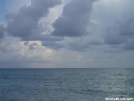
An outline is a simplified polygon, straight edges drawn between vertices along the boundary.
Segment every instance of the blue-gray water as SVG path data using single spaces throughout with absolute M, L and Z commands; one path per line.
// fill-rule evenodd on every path
M 120 97 L 118 98 L 124 97 L 128 98 L 129 97 L 134 97 L 134 69 L 0 69 L 0 101 L 105 101 L 105 97 Z

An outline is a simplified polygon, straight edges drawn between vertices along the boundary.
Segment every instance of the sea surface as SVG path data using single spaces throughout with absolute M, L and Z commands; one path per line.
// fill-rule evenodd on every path
M 0 69 L 0 101 L 106 101 L 105 98 L 117 98 L 115 97 L 122 98 L 133 98 L 134 96 L 134 69 Z

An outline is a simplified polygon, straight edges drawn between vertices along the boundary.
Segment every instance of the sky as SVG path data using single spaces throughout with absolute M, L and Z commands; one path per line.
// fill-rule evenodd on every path
M 0 68 L 134 68 L 134 5 L 134 0 L 1 0 L 0 3 Z

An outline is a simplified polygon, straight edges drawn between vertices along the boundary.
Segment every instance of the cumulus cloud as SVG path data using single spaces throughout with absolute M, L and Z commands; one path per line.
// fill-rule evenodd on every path
M 4 40 L 0 41 L 0 59 L 1 69 L 2 67 L 4 68 L 8 67 L 9 68 L 17 68 L 22 67 L 20 68 L 28 67 L 28 68 L 39 65 L 39 68 L 42 63 L 42 66 L 40 67 L 46 66 L 44 65 L 48 65 L 46 64 L 51 61 L 52 55 L 53 54 L 52 51 L 44 47 L 40 46 L 40 43 L 36 42 L 37 43 L 33 42 L 21 42 L 19 38 L 11 37 L 5 37 Z M 9 64 L 11 65 L 8 65 Z
M 63 12 L 61 16 L 57 19 L 53 25 L 54 29 L 53 33 L 52 34 L 52 35 L 59 36 L 64 36 L 73 37 L 82 36 L 89 33 L 87 31 L 86 29 L 87 25 L 88 25 L 91 12 L 92 8 L 93 1 L 94 2 L 97 0 L 72 0 L 67 4 L 66 4 L 63 10 Z
M 38 25 L 40 18 L 44 17 L 45 15 L 46 17 L 49 12 L 49 8 L 53 7 L 61 3 L 61 0 L 48 0 L 50 1 L 46 0 L 31 0 L 31 5 L 29 6 L 25 6 L 21 7 L 17 13 L 8 13 L 5 17 L 8 23 L 7 31 L 9 35 L 22 38 L 26 37 L 34 33 L 34 30 L 38 28 L 39 25 Z M 37 33 L 35 34 L 39 34 L 41 33 Z
M 49 41 L 47 43 L 55 43 L 54 44 L 56 49 L 61 47 L 61 45 L 58 45 L 57 42 L 63 40 L 63 38 L 62 37 L 58 37 L 50 35 L 50 30 L 49 33 L 45 33 L 46 30 L 49 30 L 46 24 L 42 22 L 40 22 L 40 19 L 47 16 L 49 13 L 49 8 L 51 8 L 57 5 L 61 4 L 61 0 L 31 0 L 31 5 L 27 6 L 26 5 L 21 7 L 20 8 L 18 12 L 14 12 L 8 13 L 5 17 L 7 22 L 7 26 L 6 30 L 9 35 L 14 37 L 18 37 L 22 40 L 21 41 L 44 41 L 42 45 L 45 46 L 45 45 L 47 46 L 47 48 L 49 44 L 44 44 L 47 42 L 45 41 Z M 29 48 L 30 49 L 32 50 L 35 49 L 34 45 L 30 45 Z M 27 43 L 26 42 L 23 44 L 27 45 Z M 53 47 L 52 46 L 51 44 L 50 45 L 49 47 Z
M 44 23 L 40 22 L 41 18 L 46 17 L 49 13 L 49 8 L 51 8 L 57 5 L 61 4 L 61 0 L 49 0 L 51 1 L 45 0 L 31 0 L 31 4 L 29 5 L 22 6 L 18 11 L 19 12 L 14 12 L 8 13 L 5 17 L 7 22 L 7 26 L 6 30 L 9 35 L 14 37 L 18 37 L 23 41 L 37 41 L 41 41 L 42 45 L 49 48 L 56 49 L 56 50 L 64 47 L 62 43 L 61 45 L 61 42 L 64 38 L 64 36 L 82 36 L 88 33 L 86 29 L 87 26 L 90 21 L 89 20 L 93 2 L 98 1 L 96 0 L 82 0 L 84 1 L 78 0 L 72 0 L 64 6 L 63 12 L 61 16 L 61 17 L 58 18 L 53 25 L 54 29 L 55 28 L 54 32 L 50 35 L 51 32 L 49 30 L 49 33 L 45 33 L 46 30 L 48 30 L 47 27 L 48 26 Z M 32 44 L 31 46 L 30 44 L 29 49 L 33 49 L 35 48 Z M 24 45 L 27 45 L 27 43 L 25 42 Z M 58 30 L 58 34 L 57 32 Z
M 46 68 L 53 67 L 100 67 L 109 67 L 109 65 L 117 67 L 124 67 L 128 65 L 128 63 L 131 68 L 134 64 L 133 60 L 134 41 L 134 20 L 133 16 L 134 0 L 129 0 L 129 2 L 125 0 L 99 0 L 99 2 L 95 2 L 98 0 L 26 0 L 15 0 L 10 7 L 8 3 L 7 13 L 5 17 L 5 22 L 6 26 L 0 23 L 0 66 L 4 68 L 5 67 L 11 67 L 16 68 L 21 67 L 21 68 L 25 67 L 29 68 L 30 67 L 48 67 Z M 115 22 L 115 24 L 108 28 L 107 27 L 114 23 L 117 19 L 122 21 Z M 107 29 L 104 37 L 103 28 Z M 130 57 L 132 60 L 125 60 Z M 118 53 L 114 56 L 113 53 Z

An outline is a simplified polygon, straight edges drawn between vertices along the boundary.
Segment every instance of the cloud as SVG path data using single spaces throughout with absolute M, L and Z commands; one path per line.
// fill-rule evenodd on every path
M 51 8 L 57 5 L 61 4 L 61 0 L 50 0 L 52 1 L 45 0 L 41 0 L 35 1 L 37 0 L 32 0 L 31 3 L 31 5 L 26 5 L 20 8 L 18 12 L 14 12 L 8 13 L 5 17 L 7 22 L 7 26 L 6 30 L 9 35 L 14 37 L 18 37 L 22 40 L 20 41 L 41 41 L 42 45 L 49 48 L 56 49 L 56 50 L 61 48 L 66 47 L 59 41 L 61 41 L 65 38 L 61 35 L 57 36 L 54 34 L 53 34 L 55 31 L 50 35 L 48 35 L 52 32 L 50 30 L 49 33 L 45 33 L 46 30 L 48 30 L 47 27 L 46 23 L 44 23 L 40 22 L 41 18 L 46 17 L 49 13 L 49 8 Z M 86 29 L 87 26 L 90 21 L 89 22 L 90 15 L 92 8 L 92 3 L 97 0 L 83 0 L 85 1 L 77 0 L 72 0 L 67 4 L 66 4 L 63 10 L 62 16 L 58 18 L 54 24 L 52 25 L 56 25 L 58 28 L 57 24 L 59 23 L 57 21 L 61 19 L 63 19 L 64 20 L 61 27 L 60 25 L 60 31 L 63 30 L 66 32 L 63 36 L 69 35 L 70 36 L 80 36 L 84 35 L 88 33 Z M 29 49 L 34 49 L 34 47 L 33 45 L 29 45 Z M 24 45 L 28 45 L 28 43 L 24 43 Z M 65 23 L 64 25 L 64 21 L 65 21 Z M 57 28 L 54 29 L 57 30 Z M 69 26 L 72 25 L 74 26 Z M 67 22 L 66 20 L 67 18 Z
M 4 53 L 8 53 L 9 51 L 7 48 L 0 45 L 0 52 Z
M 48 65 L 47 63 L 51 62 L 53 57 L 52 58 L 53 52 L 49 49 L 41 46 L 39 42 L 22 42 L 19 38 L 13 37 L 6 37 L 1 41 L 0 42 L 0 62 L 1 66 L 0 68 L 7 68 L 5 67 L 12 68 L 19 68 L 19 67 L 23 68 L 28 67 L 26 68 L 34 67 L 38 66 L 39 68 L 41 64 L 42 65 L 41 67 Z
M 5 32 L 5 28 L 3 24 L 1 22 L 0 25 L 0 39 L 3 38 Z
M 5 17 L 8 25 L 6 30 L 9 35 L 14 37 L 18 37 L 22 40 L 21 41 L 43 41 L 42 44 L 44 46 L 46 45 L 47 47 L 57 49 L 63 47 L 62 45 L 57 44 L 57 42 L 63 40 L 63 38 L 62 37 L 58 37 L 50 35 L 50 31 L 47 33 L 44 32 L 51 29 L 48 29 L 46 23 L 42 22 L 40 22 L 40 19 L 47 16 L 49 13 L 49 8 L 53 7 L 57 5 L 61 4 L 61 0 L 31 0 L 31 5 L 27 6 L 20 7 L 19 11 L 15 13 L 14 12 L 10 13 L 8 13 Z M 30 50 L 34 50 L 36 48 L 35 45 L 29 45 L 29 48 Z M 24 45 L 28 45 L 28 44 L 29 43 L 25 42 Z M 53 43 L 53 47 L 52 45 Z M 54 46 L 55 45 L 57 46 Z
M 53 30 L 52 35 L 58 36 L 62 36 L 73 37 L 82 36 L 89 33 L 87 32 L 86 28 L 89 23 L 90 14 L 92 9 L 92 4 L 97 0 L 71 0 L 69 3 L 64 6 L 63 12 L 61 16 L 57 19 L 53 25 L 54 29 L 54 32 Z
M 134 18 L 132 18 L 130 19 L 124 23 L 120 25 L 120 29 L 118 30 L 120 30 L 120 34 L 123 35 L 130 35 L 130 36 L 134 35 Z
M 36 43 L 32 43 L 34 44 L 30 44 L 29 47 L 30 50 L 35 50 L 37 48 L 38 44 Z M 25 44 L 25 43 L 24 42 L 24 44 Z
M 19 68 L 19 67 L 24 68 L 37 67 L 35 68 L 45 67 L 49 68 L 61 67 L 81 67 L 94 68 L 105 67 L 109 68 L 110 65 L 116 67 L 132 67 L 134 64 L 133 60 L 134 44 L 134 20 L 133 16 L 134 0 L 129 0 L 129 2 L 124 0 L 99 0 L 99 2 L 95 2 L 98 0 L 26 0 L 14 0 L 14 2 L 10 1 L 12 3 L 11 6 L 8 3 L 7 6 L 10 6 L 7 11 L 8 13 L 5 17 L 5 21 L 6 27 L 4 24 L 0 24 L 0 66 L 4 68 L 6 67 Z M 103 38 L 104 33 L 104 29 L 107 29 L 104 36 Z M 121 21 L 114 22 L 118 19 Z M 133 59 L 131 60 L 125 60 L 127 59 Z M 111 25 L 111 27 L 106 27 Z
M 30 43 L 26 41 L 25 43 L 24 41 L 24 45 L 28 45 Z
M 104 44 L 102 43 L 104 42 L 102 42 L 98 40 L 96 40 L 86 39 L 85 36 L 82 38 L 71 38 L 73 39 L 69 42 L 67 42 L 68 44 L 67 43 L 67 48 L 70 50 L 81 52 L 87 52 L 89 50 L 94 50 L 97 45 L 97 47 Z
M 42 45 L 48 48 L 50 48 L 56 50 L 60 49 L 61 48 L 66 47 L 64 45 L 58 42 L 54 41 L 42 41 Z
M 104 38 L 104 42 L 109 45 L 120 45 L 119 47 L 126 50 L 130 50 L 134 49 L 134 18 L 131 18 L 126 21 L 121 22 L 119 21 L 117 22 L 112 26 L 108 28 L 107 28 L 105 37 Z
M 44 41 L 60 41 L 64 39 L 61 37 L 57 37 L 50 35 L 36 34 L 34 34 L 26 37 L 22 37 L 22 41 L 39 41 L 37 40 Z
M 118 48 L 115 49 L 115 48 L 107 50 L 102 51 L 105 53 L 115 53 L 113 54 L 118 53 L 125 51 L 123 50 L 122 49 L 118 47 Z
M 61 1 L 59 0 L 31 0 L 31 4 L 30 6 L 26 6 L 26 5 L 20 8 L 18 12 L 14 13 L 8 13 L 5 17 L 8 24 L 7 31 L 9 35 L 22 38 L 27 37 L 33 34 L 34 32 L 40 25 L 38 24 L 40 19 L 45 16 L 49 13 L 49 8 L 53 7 L 61 3 Z M 35 34 L 39 34 L 41 33 L 37 33 Z
M 110 27 L 108 28 L 107 28 L 105 37 L 104 38 L 104 42 L 107 44 L 121 44 L 125 42 L 126 41 L 127 41 L 126 37 L 121 35 L 119 32 L 119 29 L 118 28 Z
M 31 0 L 14 0 L 13 2 L 9 0 L 5 3 L 7 3 L 6 6 L 7 12 L 18 12 L 19 8 L 25 5 L 29 6 L 31 4 Z
M 91 20 L 92 18 L 97 20 L 98 21 L 102 21 L 100 22 L 105 23 L 109 24 L 114 22 L 119 19 L 128 19 L 134 16 L 134 13 L 132 13 L 134 8 L 134 1 L 132 0 L 127 1 L 125 0 L 99 0 L 99 1 L 94 3 L 92 12 L 91 16 Z
M 134 50 L 134 38 L 128 41 L 127 40 L 127 44 L 126 42 L 125 45 L 123 47 L 124 49 L 129 50 Z
M 71 50 L 81 52 L 86 52 L 88 48 L 88 46 L 87 45 L 83 45 L 74 43 L 70 44 L 69 43 L 68 49 Z
M 89 49 L 93 49 L 94 47 L 89 45 L 89 43 L 80 41 L 76 42 L 70 42 L 68 45 L 68 49 L 71 50 L 81 52 L 85 52 Z
M 90 41 L 89 44 L 90 45 L 102 45 L 104 44 L 100 41 L 92 40 L 94 41 Z

